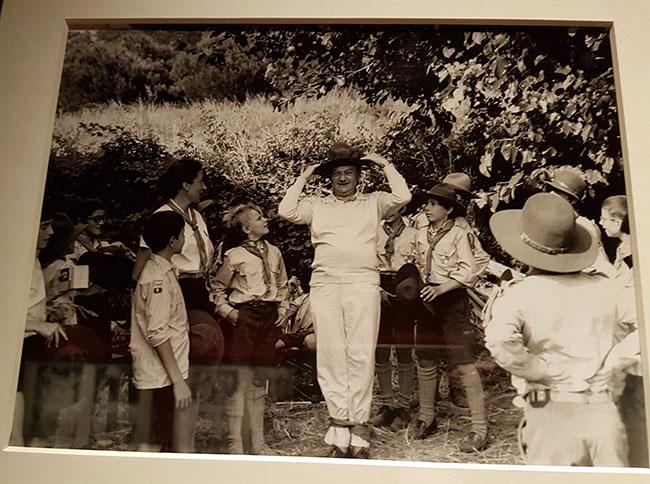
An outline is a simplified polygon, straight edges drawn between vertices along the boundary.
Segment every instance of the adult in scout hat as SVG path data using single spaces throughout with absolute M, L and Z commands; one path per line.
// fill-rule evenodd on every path
M 486 345 L 498 364 L 513 375 L 513 383 L 525 401 L 524 415 L 526 423 L 521 436 L 528 464 L 561 465 L 627 466 L 627 445 L 623 424 L 609 388 L 612 368 L 616 367 L 616 362 L 603 363 L 628 326 L 635 322 L 634 304 L 612 279 L 598 273 L 587 273 L 582 270 L 593 263 L 598 253 L 598 246 L 589 230 L 576 222 L 574 210 L 566 200 L 552 194 L 543 193 L 529 197 L 522 210 L 507 210 L 494 214 L 490 221 L 491 231 L 502 248 L 514 258 L 531 267 L 531 272 L 522 280 L 506 288 L 486 313 Z
M 435 407 L 438 371 L 442 348 L 449 358 L 450 372 L 458 377 L 466 393 L 471 415 L 471 428 L 459 444 L 464 452 L 476 452 L 488 446 L 488 432 L 482 382 L 475 367 L 473 352 L 474 342 L 473 333 L 469 319 L 469 299 L 466 289 L 474 283 L 476 276 L 476 264 L 467 232 L 455 223 L 455 217 L 464 215 L 455 190 L 447 184 L 438 184 L 427 192 L 428 201 L 424 209 L 429 225 L 418 230 L 416 241 L 416 263 L 425 284 L 418 295 L 431 314 L 419 320 L 416 342 L 417 368 L 420 393 L 420 410 L 413 434 L 414 439 L 425 439 L 437 430 Z
M 329 456 L 365 458 L 369 456 L 370 435 L 368 421 L 370 414 L 374 372 L 374 354 L 379 326 L 380 308 L 379 273 L 377 269 L 377 236 L 380 222 L 388 212 L 407 204 L 412 199 L 407 184 L 391 163 L 379 154 L 362 155 L 347 144 L 336 142 L 330 147 L 325 163 L 308 166 L 288 190 L 278 209 L 278 215 L 292 222 L 309 225 L 315 253 L 312 269 L 310 298 L 316 334 L 318 379 L 326 401 L 330 417 L 330 426 L 325 436 L 325 442 L 331 446 Z M 363 193 L 359 191 L 360 169 L 366 162 L 382 168 L 391 189 L 390 193 L 382 191 Z M 300 198 L 302 190 L 317 169 L 331 180 L 332 192 L 329 196 Z
M 327 155 L 327 159 L 316 167 L 315 173 L 324 176 L 329 176 L 335 168 L 343 166 L 355 166 L 359 172 L 362 167 L 370 165 L 370 160 L 362 157 L 362 153 L 358 150 L 345 143 L 339 142 L 334 142 L 328 150 Z

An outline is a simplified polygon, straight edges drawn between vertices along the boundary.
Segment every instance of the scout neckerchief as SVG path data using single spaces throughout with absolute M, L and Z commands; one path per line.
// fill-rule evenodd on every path
M 268 246 L 265 240 L 257 241 L 245 240 L 240 246 L 246 250 L 251 254 L 257 257 L 262 261 L 263 267 L 263 273 L 264 281 L 268 290 L 270 289 L 272 281 L 270 267 L 268 257 Z
M 388 224 L 384 223 L 383 228 L 388 236 L 384 246 L 385 254 L 386 259 L 389 267 L 391 266 L 393 256 L 395 247 L 394 248 L 395 239 L 401 235 L 407 225 L 403 221 L 400 217 L 398 226 L 395 230 Z
M 84 233 L 80 233 L 76 240 L 85 248 L 89 251 L 95 251 L 99 244 L 95 244 L 93 240 L 87 235 Z
M 167 205 L 174 211 L 182 216 L 185 222 L 192 228 L 195 238 L 196 239 L 200 257 L 200 273 L 206 274 L 207 270 L 208 260 L 207 252 L 205 242 L 200 232 L 195 211 L 188 206 L 187 213 L 181 209 L 181 208 L 174 200 L 170 199 Z
M 426 280 L 431 273 L 432 265 L 432 257 L 434 249 L 437 243 L 453 228 L 454 224 L 454 219 L 448 219 L 443 225 L 436 230 L 432 229 L 432 227 L 430 224 L 427 230 L 427 239 L 429 246 L 427 253 L 426 260 Z

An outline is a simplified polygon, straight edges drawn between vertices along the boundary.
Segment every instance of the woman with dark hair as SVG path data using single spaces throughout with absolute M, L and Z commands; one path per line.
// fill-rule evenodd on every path
M 201 162 L 192 158 L 185 158 L 173 162 L 159 179 L 159 190 L 166 202 L 155 211 L 175 211 L 185 219 L 185 243 L 181 252 L 172 256 L 172 262 L 179 272 L 179 281 L 187 309 L 201 310 L 210 314 L 214 314 L 214 306 L 210 301 L 207 286 L 207 275 L 214 253 L 214 247 L 209 236 L 207 226 L 202 216 L 194 206 L 199 203 L 206 186 L 203 180 L 203 168 Z M 132 279 L 137 280 L 151 251 L 141 239 Z
M 155 211 L 173 211 L 181 215 L 184 221 L 184 244 L 181 251 L 171 256 L 171 262 L 178 272 L 178 280 L 187 312 L 190 326 L 190 369 L 189 384 L 193 392 L 194 400 L 198 403 L 201 388 L 211 383 L 215 373 L 214 369 L 223 356 L 224 344 L 223 334 L 215 317 L 215 307 L 210 299 L 208 287 L 208 273 L 214 254 L 214 247 L 210 239 L 207 226 L 202 216 L 196 208 L 206 187 L 203 178 L 204 174 L 201 161 L 191 158 L 182 158 L 171 163 L 159 180 L 159 189 L 162 196 L 167 201 Z M 152 252 L 141 237 L 132 277 L 136 282 Z M 193 411 L 198 413 L 198 405 L 194 405 Z

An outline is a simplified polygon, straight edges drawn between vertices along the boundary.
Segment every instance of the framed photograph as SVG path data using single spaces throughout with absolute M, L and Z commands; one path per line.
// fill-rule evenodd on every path
M 95 197 L 103 202 L 96 224 L 103 225 L 107 252 L 136 257 L 142 223 L 164 200 L 155 195 L 158 180 L 171 159 L 202 159 L 204 192 L 214 202 L 202 210 L 216 247 L 227 231 L 223 215 L 243 200 L 259 204 L 272 232 L 267 238 L 281 248 L 288 275 L 307 289 L 313 252 L 307 232 L 281 218 L 292 218 L 278 204 L 308 161 L 323 162 L 333 141 L 345 141 L 366 153 L 378 152 L 388 157 L 412 188 L 422 193 L 453 171 L 470 174 L 474 197 L 469 216 L 494 261 L 513 266 L 487 230 L 489 215 L 504 208 L 519 208 L 532 193 L 558 186 L 556 174 L 569 172 L 584 180 L 584 215 L 609 235 L 606 199 L 623 194 L 627 197 L 629 249 L 634 255 L 633 273 L 646 403 L 650 382 L 643 296 L 650 288 L 650 221 L 642 208 L 650 204 L 644 159 L 649 150 L 647 113 L 650 108 L 644 50 L 650 16 L 641 1 L 582 0 L 550 6 L 533 1 L 453 2 L 320 2 L 308 0 L 295 5 L 249 1 L 233 3 L 158 1 L 5 0 L 0 13 L 0 151 L 1 155 L 0 266 L 6 275 L 0 282 L 0 420 L 0 482 L 115 482 L 201 482 L 217 478 L 233 482 L 293 482 L 350 479 L 366 482 L 485 481 L 547 482 L 549 478 L 581 483 L 605 473 L 609 482 L 634 482 L 650 475 L 650 469 L 526 466 L 516 440 L 521 411 L 510 403 L 515 395 L 506 376 L 485 352 L 477 361 L 491 395 L 487 416 L 491 427 L 491 449 L 463 455 L 458 446 L 470 417 L 449 417 L 442 438 L 414 441 L 411 430 L 376 430 L 372 459 L 322 459 L 319 452 L 327 427 L 328 409 L 318 394 L 314 360 L 291 373 L 292 377 L 310 368 L 312 381 L 265 389 L 276 401 L 268 443 L 281 455 L 230 455 L 223 425 L 201 418 L 195 454 L 137 452 L 129 440 L 130 420 L 116 409 L 96 409 L 83 425 L 93 428 L 92 444 L 82 430 L 64 435 L 65 412 L 57 411 L 53 431 L 34 438 L 29 446 L 11 445 L 17 385 L 22 385 L 21 348 L 32 341 L 24 331 L 42 208 L 71 216 L 60 218 L 68 236 L 83 237 L 98 208 L 94 206 L 80 229 L 80 206 Z M 97 392 L 98 375 L 53 368 L 38 377 L 48 380 L 72 378 L 77 392 L 109 404 L 111 395 L 129 409 L 126 375 L 102 369 L 102 391 Z M 57 293 L 83 292 L 95 283 L 100 263 L 88 258 L 48 274 Z M 61 300 L 55 318 L 67 323 L 89 309 Z M 367 190 L 389 189 L 379 169 L 372 168 L 360 180 Z M 57 395 L 31 388 L 39 394 L 39 411 L 65 407 Z M 129 311 L 111 313 L 113 334 L 128 327 Z M 478 315 L 498 279 L 473 295 Z M 211 386 L 219 408 L 229 385 L 224 379 Z M 308 185 L 309 194 L 326 197 L 331 186 L 319 181 Z M 603 249 L 614 260 L 618 239 L 613 236 Z M 27 419 L 25 434 L 36 435 L 33 426 L 46 424 Z M 418 214 L 414 209 L 407 223 L 418 227 Z M 452 382 L 442 389 L 452 403 Z M 121 302 L 128 310 L 128 282 Z M 162 292 L 162 281 L 155 280 L 154 294 Z

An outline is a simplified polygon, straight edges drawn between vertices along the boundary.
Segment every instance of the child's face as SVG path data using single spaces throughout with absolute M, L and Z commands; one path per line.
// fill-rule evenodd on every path
M 180 232 L 179 236 L 175 237 L 170 240 L 170 246 L 172 249 L 172 253 L 175 254 L 182 252 L 183 247 L 185 242 L 184 227 Z
M 95 210 L 87 219 L 86 222 L 87 223 L 85 231 L 89 236 L 96 238 L 102 235 L 105 218 L 105 211 L 102 209 Z
M 609 210 L 603 208 L 601 211 L 600 224 L 603 229 L 608 237 L 616 238 L 621 236 L 622 234 L 621 228 L 622 224 L 622 219 L 615 217 L 613 217 Z
M 394 223 L 401 218 L 402 215 L 401 210 L 391 210 L 384 218 L 385 222 L 389 224 L 389 225 Z
M 41 222 L 39 229 L 37 243 L 37 250 L 41 250 L 45 248 L 49 240 L 53 233 L 53 229 L 51 224 L 51 220 Z
M 244 224 L 244 229 L 247 235 L 250 240 L 257 240 L 269 233 L 268 223 L 268 219 L 256 210 L 249 210 L 247 214 L 247 218 Z
M 430 223 L 435 223 L 440 221 L 444 219 L 448 216 L 451 211 L 451 208 L 447 209 L 436 200 L 432 198 L 428 200 L 427 204 L 425 206 L 425 213 Z

